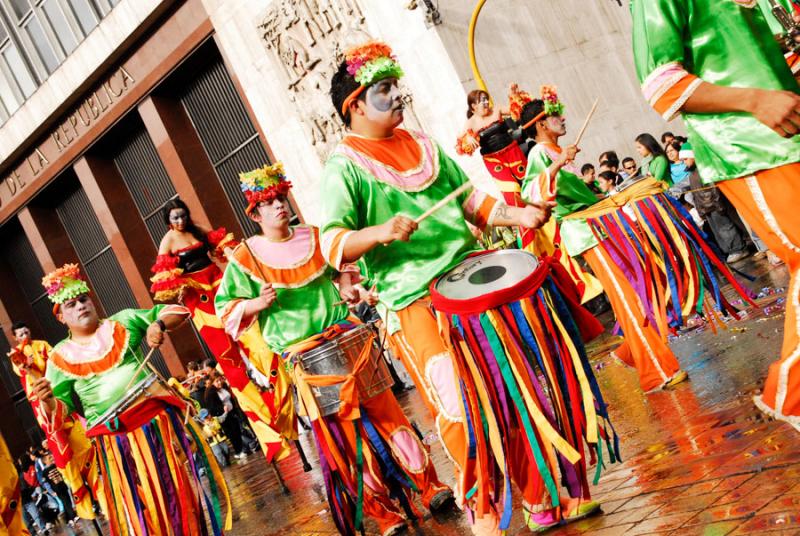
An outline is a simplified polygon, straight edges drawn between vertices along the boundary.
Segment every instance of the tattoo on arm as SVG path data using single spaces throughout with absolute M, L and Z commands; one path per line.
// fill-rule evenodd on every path
M 497 208 L 495 215 L 495 219 L 501 219 L 505 221 L 511 219 L 510 208 L 508 205 L 502 204 Z

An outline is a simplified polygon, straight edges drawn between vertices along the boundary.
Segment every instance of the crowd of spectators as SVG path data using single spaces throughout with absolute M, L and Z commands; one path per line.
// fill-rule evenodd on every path
M 597 169 L 593 163 L 585 163 L 581 168 L 582 177 L 587 186 L 600 198 L 616 193 L 619 186 L 639 178 L 652 177 L 663 182 L 671 195 L 680 201 L 690 213 L 695 221 L 705 232 L 709 240 L 722 254 L 729 264 L 738 262 L 754 254 L 759 257 L 767 255 L 772 264 L 780 264 L 780 260 L 766 249 L 763 243 L 742 220 L 735 209 L 714 185 L 704 185 L 696 168 L 693 151 L 686 138 L 666 131 L 660 136 L 661 143 L 651 134 L 643 133 L 636 137 L 634 144 L 639 156 L 638 160 L 630 155 L 620 159 L 615 151 L 605 151 L 599 156 Z
M 30 533 L 34 535 L 50 533 L 61 519 L 72 528 L 79 520 L 75 510 L 71 492 L 57 468 L 52 455 L 44 442 L 42 448 L 31 448 L 17 460 L 17 466 L 20 476 L 21 497 L 23 518 Z

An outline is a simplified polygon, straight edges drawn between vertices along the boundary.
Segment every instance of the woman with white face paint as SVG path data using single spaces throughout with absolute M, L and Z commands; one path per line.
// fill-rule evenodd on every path
M 456 153 L 471 155 L 479 148 L 486 168 L 494 179 L 507 204 L 513 206 L 524 206 L 519 194 L 521 181 L 524 177 L 527 160 L 517 141 L 512 136 L 511 128 L 505 118 L 509 116 L 512 121 L 518 121 L 521 108 L 531 97 L 519 88 L 516 84 L 511 84 L 509 91 L 509 104 L 507 110 L 493 107 L 488 92 L 481 90 L 474 90 L 469 93 L 467 99 L 467 120 L 463 133 L 458 139 L 456 145 Z M 534 240 L 536 233 L 528 229 L 519 229 L 519 237 L 523 248 Z

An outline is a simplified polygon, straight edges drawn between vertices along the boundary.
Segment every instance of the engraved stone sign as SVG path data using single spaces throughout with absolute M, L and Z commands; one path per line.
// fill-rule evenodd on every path
M 344 126 L 333 107 L 329 98 L 330 81 L 343 57 L 343 50 L 372 38 L 366 28 L 364 15 L 356 0 L 277 0 L 268 7 L 259 26 L 266 49 L 278 62 L 285 77 L 287 93 L 294 104 L 308 137 L 320 158 L 324 160 L 344 133 Z M 414 115 L 407 97 L 407 120 Z

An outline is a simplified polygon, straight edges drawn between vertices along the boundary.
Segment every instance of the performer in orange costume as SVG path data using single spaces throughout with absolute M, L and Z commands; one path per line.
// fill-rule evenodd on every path
M 318 229 L 307 225 L 290 226 L 287 196 L 291 183 L 285 179 L 281 163 L 240 174 L 242 189 L 248 201 L 247 214 L 261 227 L 261 234 L 248 239 L 232 252 L 216 297 L 216 306 L 228 332 L 234 337 L 254 325 L 272 349 L 283 354 L 288 361 L 354 329 L 345 300 L 356 303 L 365 296 L 362 288 L 355 287 L 359 274 L 349 266 L 338 272 L 327 266 L 321 250 Z M 351 536 L 361 529 L 362 514 L 375 519 L 383 536 L 394 534 L 407 528 L 397 503 L 403 504 L 409 513 L 417 514 L 411 504 L 412 490 L 418 493 L 424 505 L 434 511 L 442 507 L 453 493 L 439 481 L 427 448 L 418 438 L 386 382 L 381 392 L 373 393 L 356 378 L 362 369 L 371 379 L 366 384 L 381 378 L 369 360 L 359 361 L 347 377 L 305 374 L 299 365 L 294 366 L 300 406 L 311 419 L 333 518 L 342 535 Z M 341 384 L 341 408 L 333 414 L 320 408 L 311 388 Z
M 467 395 L 458 379 L 452 355 L 431 307 L 429 285 L 437 276 L 450 270 L 479 248 L 465 221 L 481 229 L 493 225 L 538 228 L 550 217 L 550 203 L 539 203 L 522 207 L 508 206 L 478 191 L 460 190 L 469 179 L 453 160 L 426 134 L 397 128 L 403 119 L 403 105 L 397 81 L 403 73 L 386 43 L 371 42 L 348 51 L 332 80 L 331 97 L 336 111 L 350 130 L 327 161 L 322 179 L 323 207 L 321 246 L 328 263 L 339 270 L 345 263 L 361 260 L 367 281 L 376 283 L 382 300 L 390 311 L 386 314 L 390 333 L 399 327 L 402 335 L 393 342 L 404 345 L 406 352 L 399 352 L 434 414 L 441 442 L 456 469 L 457 484 L 454 491 L 459 504 L 475 513 L 474 533 L 497 533 L 508 526 L 512 509 L 498 504 L 500 482 L 487 466 L 475 463 L 473 421 L 467 422 L 465 407 Z M 558 439 L 547 430 L 533 441 L 523 438 L 517 428 L 508 437 L 508 447 L 497 453 L 497 460 L 508 454 L 510 479 L 521 489 L 528 526 L 537 530 L 593 513 L 600 507 L 595 501 L 559 498 L 554 486 L 550 497 L 543 497 L 543 478 L 526 456 L 541 443 L 547 445 Z M 439 208 L 418 227 L 413 218 L 435 208 Z M 456 189 L 463 193 L 442 206 L 438 204 Z M 588 315 L 586 326 L 594 320 Z
M 785 262 L 791 275 L 787 298 L 783 345 L 780 359 L 771 365 L 763 393 L 754 397 L 757 407 L 774 418 L 786 421 L 800 430 L 800 274 L 800 93 L 800 88 L 769 28 L 767 21 L 756 2 L 705 0 L 633 0 L 632 5 L 634 58 L 643 93 L 655 110 L 669 121 L 680 114 L 686 123 L 697 166 L 704 184 L 717 184 L 750 226 L 775 254 Z
M 31 331 L 25 323 L 20 321 L 13 324 L 12 329 L 17 343 L 9 353 L 14 372 L 19 376 L 24 391 L 30 403 L 37 421 L 45 432 L 48 448 L 53 455 L 55 463 L 72 493 L 76 512 L 82 519 L 95 519 L 92 496 L 85 484 L 89 483 L 95 489 L 98 484 L 97 473 L 91 470 L 95 453 L 94 448 L 86 436 L 84 427 L 79 421 L 71 417 L 66 417 L 64 428 L 48 433 L 46 418 L 40 407 L 40 401 L 33 396 L 33 382 L 45 376 L 48 359 L 53 349 L 47 341 L 39 340 L 31 340 Z M 96 488 L 93 496 L 98 495 Z

